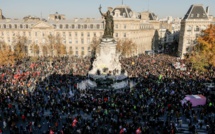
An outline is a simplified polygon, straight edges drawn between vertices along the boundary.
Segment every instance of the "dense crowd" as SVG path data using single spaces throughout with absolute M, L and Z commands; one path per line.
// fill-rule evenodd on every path
M 90 68 L 90 58 L 65 57 L 61 58 L 41 58 L 33 63 L 29 58 L 14 66 L 0 66 L 0 132 L 14 134 L 44 133 L 55 134 L 73 134 L 77 133 L 86 134 L 112 134 L 116 133 L 125 134 L 141 134 L 155 133 L 172 134 L 176 133 L 183 123 L 188 123 L 190 132 L 195 133 L 198 128 L 209 132 L 211 125 L 215 120 L 215 101 L 213 95 L 203 83 L 211 83 L 215 77 L 215 70 L 212 69 L 203 73 L 191 69 L 189 65 L 185 71 L 178 70 L 173 68 L 172 64 L 179 60 L 177 58 L 160 54 L 153 57 L 145 55 L 141 55 L 129 58 L 121 58 L 122 68 L 127 71 L 130 80 L 134 81 L 138 84 L 134 88 L 114 91 L 112 90 L 88 90 L 84 92 L 77 90 L 77 83 L 87 78 L 87 74 Z M 201 94 L 207 97 L 207 101 L 206 105 L 193 108 L 190 102 L 181 106 L 181 100 L 188 94 Z

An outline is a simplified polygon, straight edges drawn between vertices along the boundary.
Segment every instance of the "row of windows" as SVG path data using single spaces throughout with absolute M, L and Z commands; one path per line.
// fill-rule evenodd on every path
M 75 37 L 78 37 L 79 33 L 81 37 L 85 37 L 86 34 L 87 37 L 91 37 L 93 35 L 95 37 L 99 34 L 95 32 L 91 33 L 89 32 L 85 33 L 81 32 L 82 33 L 74 32 L 75 33 L 69 32 L 57 32 L 56 35 L 59 35 L 64 37 L 65 38 L 67 37 L 65 36 L 72 37 L 73 34 Z M 4 35 L 8 36 L 12 36 L 10 35 L 14 36 L 19 35 L 26 36 L 30 36 L 33 34 L 30 32 L 11 32 L 13 33 L 5 32 L 1 32 L 1 36 L 6 36 Z M 34 32 L 34 34 L 33 32 L 34 36 L 39 36 L 40 34 L 43 38 L 44 37 L 48 34 L 48 35 L 52 35 L 52 33 L 51 32 L 47 33 L 39 32 Z M 114 33 L 115 37 L 119 37 L 119 34 L 118 33 Z M 126 37 L 126 33 L 123 33 L 123 37 Z M 99 36 L 102 36 L 102 32 L 101 33 L 100 31 Z
M 54 28 L 67 29 L 96 29 L 94 28 L 99 29 L 104 27 L 100 24 L 95 25 L 93 24 L 88 25 L 86 24 L 82 25 L 80 24 L 76 25 L 72 24 L 72 25 L 67 24 L 65 25 L 60 24 L 60 25 L 53 24 Z
M 70 25 L 68 24 L 64 25 L 60 24 L 60 25 L 53 24 L 54 28 L 61 29 L 99 29 L 103 28 L 103 25 L 99 24 L 96 25 L 92 24 L 88 25 L 87 24 L 83 25 L 77 24 L 79 25 L 73 25 L 75 24 Z M 33 26 L 35 24 L 15 24 L 11 25 L 13 24 L 9 24 L 5 25 L 7 24 L 2 24 L 1 26 L 0 24 L 0 28 L 4 29 L 9 28 L 7 29 L 12 29 L 12 28 L 16 29 L 20 28 L 18 29 L 27 29 Z
M 91 41 L 90 38 L 85 39 L 83 38 L 79 39 L 75 38 L 74 40 L 71 38 L 67 39 L 69 40 L 63 39 L 62 42 L 64 44 L 79 44 L 77 43 L 86 44 L 84 43 L 90 44 Z M 7 40 L 8 43 L 12 42 L 10 37 L 8 37 Z M 46 43 L 46 39 L 44 39 L 46 38 L 42 39 L 41 43 L 42 41 L 42 43 Z M 118 38 L 119 36 L 119 34 L 117 33 L 115 33 L 115 37 Z M 123 36 L 125 39 L 127 37 L 126 33 L 124 33 Z M 37 38 L 36 40 L 35 38 L 35 43 L 38 44 L 39 43 Z M 31 43 L 31 40 L 29 40 L 29 43 Z
M 14 36 L 18 35 L 27 36 L 31 36 L 33 34 L 35 36 L 41 36 L 43 37 L 49 35 L 54 35 L 53 33 L 49 32 L 28 32 L 22 31 L 24 32 L 15 31 L 13 32 L 1 32 L 1 36 L 6 36 L 4 35 L 9 36 Z M 100 35 L 101 37 L 102 33 L 103 32 L 98 33 L 94 32 L 86 32 L 88 33 L 80 32 L 81 33 L 77 32 L 56 32 L 56 36 L 57 35 L 65 37 L 67 36 L 70 37 L 75 36 L 75 37 L 79 36 L 83 37 L 86 36 L 88 37 Z
M 196 32 L 206 29 L 206 26 L 188 26 L 187 28 L 187 32 L 191 32 L 193 30 Z
M 54 28 L 59 29 L 99 29 L 103 28 L 103 25 L 99 24 L 95 25 L 95 24 L 86 25 L 88 24 L 81 25 L 81 24 L 76 25 L 72 24 L 72 25 L 67 24 L 65 25 L 61 24 L 59 25 L 53 24 Z M 12 29 L 12 28 L 16 29 L 20 28 L 18 29 L 27 29 L 33 26 L 35 24 L 12 24 L 14 25 L 10 24 L 2 24 L 1 26 L 0 24 L 0 28 L 5 29 Z M 153 26 L 148 25 L 142 25 L 138 28 L 143 29 L 153 28 L 151 27 Z M 121 27 L 121 25 L 116 24 L 115 27 L 117 29 Z M 123 25 L 123 28 L 126 29 L 127 29 L 127 25 Z

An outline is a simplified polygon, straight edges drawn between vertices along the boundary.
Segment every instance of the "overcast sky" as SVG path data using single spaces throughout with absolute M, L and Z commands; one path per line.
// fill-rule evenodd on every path
M 0 9 L 2 9 L 3 15 L 8 18 L 22 18 L 25 16 L 30 15 L 39 17 L 48 18 L 48 15 L 57 12 L 60 14 L 65 14 L 67 19 L 78 18 L 99 18 L 100 16 L 98 9 L 99 5 L 102 4 L 102 11 L 106 13 L 107 7 L 115 7 L 122 4 L 122 0 L 0 0 Z M 139 12 L 148 10 L 155 13 L 159 18 L 163 18 L 168 16 L 179 17 L 183 18 L 185 14 L 189 8 L 192 4 L 203 4 L 204 7 L 209 6 L 211 15 L 215 16 L 215 0 L 124 0 L 124 4 L 130 7 L 134 11 Z

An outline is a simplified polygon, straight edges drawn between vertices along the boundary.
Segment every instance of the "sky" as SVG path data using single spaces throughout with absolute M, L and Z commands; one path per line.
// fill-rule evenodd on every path
M 49 14 L 53 14 L 57 12 L 60 14 L 66 14 L 66 19 L 79 18 L 99 18 L 100 14 L 98 9 L 101 3 L 103 13 L 107 11 L 107 7 L 115 7 L 119 5 L 122 5 L 122 0 L 0 0 L 0 9 L 2 9 L 3 15 L 7 18 L 22 18 L 28 15 L 40 17 L 47 19 Z M 133 11 L 138 12 L 144 11 L 148 10 L 155 13 L 159 18 L 164 18 L 168 16 L 183 18 L 185 14 L 189 8 L 192 4 L 203 4 L 204 7 L 209 6 L 211 15 L 215 16 L 215 0 L 123 0 L 123 4 L 129 6 Z

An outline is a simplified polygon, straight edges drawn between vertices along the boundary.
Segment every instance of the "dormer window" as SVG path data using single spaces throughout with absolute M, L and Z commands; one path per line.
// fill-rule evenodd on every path
M 200 14 L 197 14 L 197 17 L 200 17 Z
M 123 13 L 123 17 L 126 17 L 126 13 Z
M 191 18 L 192 17 L 195 15 L 191 14 Z

